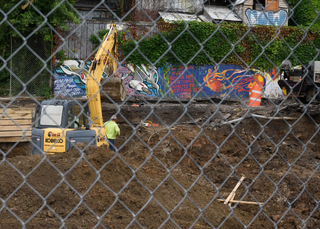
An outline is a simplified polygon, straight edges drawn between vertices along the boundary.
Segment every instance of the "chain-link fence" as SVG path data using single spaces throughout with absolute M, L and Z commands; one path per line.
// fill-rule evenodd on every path
M 320 175 L 319 170 L 319 82 L 320 68 L 319 53 L 320 39 L 318 27 L 319 7 L 317 0 L 276 0 L 154 1 L 150 0 L 120 1 L 28 1 L 5 3 L 0 10 L 0 27 L 3 32 L 0 38 L 4 46 L 0 61 L 0 80 L 10 79 L 12 98 L 1 101 L 0 160 L 0 228 L 319 228 Z M 117 99 L 104 90 L 112 85 L 112 91 L 122 90 L 125 96 Z M 51 100 L 38 100 L 39 94 Z M 100 94 L 106 100 L 100 101 Z
M 11 53 L 12 59 L 8 61 L 10 72 L 10 95 L 17 96 L 15 95 L 29 96 L 30 94 L 34 96 L 49 96 L 52 92 L 52 86 L 53 78 L 51 73 L 52 71 L 52 62 L 49 58 L 45 58 L 52 53 L 52 48 L 53 42 L 44 42 L 44 37 L 35 34 L 27 40 L 25 44 L 21 37 L 10 37 L 11 41 Z M 46 61 L 44 63 L 41 59 Z

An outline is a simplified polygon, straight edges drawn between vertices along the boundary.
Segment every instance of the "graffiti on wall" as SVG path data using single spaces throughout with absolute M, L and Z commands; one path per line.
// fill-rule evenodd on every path
M 248 20 L 251 25 L 271 25 L 280 26 L 284 24 L 286 22 L 287 18 L 287 12 L 283 10 L 280 10 L 276 12 L 270 11 L 261 11 L 253 10 L 249 8 L 245 11 Z
M 256 69 L 246 70 L 239 66 L 229 65 L 220 65 L 218 66 L 206 65 L 201 67 L 189 66 L 185 69 L 184 67 L 179 68 L 172 66 L 166 68 L 162 68 L 160 72 L 160 78 L 163 79 L 161 83 L 165 91 L 161 91 L 161 94 L 167 97 L 190 98 L 194 97 L 207 98 L 224 98 L 235 99 L 248 98 L 249 89 L 248 86 L 250 83 L 257 82 L 263 87 L 264 92 L 263 97 L 272 98 L 279 98 L 283 96 L 283 92 L 278 85 L 279 76 L 273 68 L 266 72 L 262 72 Z
M 62 65 L 56 67 L 54 73 L 55 74 L 54 91 L 55 95 L 59 95 L 65 97 L 80 97 L 86 95 L 86 88 L 85 90 L 86 79 L 88 75 L 88 71 L 91 65 L 91 61 L 85 62 L 81 60 L 68 60 L 64 61 Z M 117 68 L 116 76 L 122 78 L 127 88 L 128 95 L 140 94 L 146 96 L 160 96 L 159 92 L 160 88 L 159 81 L 159 74 L 157 68 L 144 66 L 145 65 L 138 66 L 129 65 L 125 66 L 121 66 Z M 103 74 L 103 78 L 108 76 L 108 69 L 106 68 Z
M 86 90 L 85 86 L 88 73 L 91 63 L 91 61 L 85 62 L 81 60 L 65 60 L 62 65 L 55 67 L 54 73 L 55 77 L 54 84 L 54 94 L 65 97 L 76 97 L 85 96 Z
M 258 82 L 263 88 L 264 92 L 263 96 L 270 98 L 278 98 L 283 96 L 283 92 L 278 85 L 279 76 L 274 69 L 264 72 L 254 69 L 247 70 L 239 66 L 231 65 L 218 65 L 220 66 L 210 65 L 198 66 L 190 65 L 186 67 L 176 66 L 168 64 L 167 66 L 160 68 L 150 67 L 142 65 L 137 66 L 129 65 L 118 67 L 116 76 L 122 78 L 127 90 L 127 95 L 150 97 L 181 98 L 189 99 L 193 97 L 204 98 L 226 98 L 235 99 L 248 98 L 248 94 L 249 90 L 248 85 L 253 82 Z M 55 68 L 55 76 L 54 89 L 55 95 L 59 95 L 65 97 L 80 97 L 86 95 L 85 85 L 88 72 L 91 62 L 86 62 L 79 60 L 68 60 L 61 65 Z M 103 74 L 103 77 L 108 77 L 107 68 Z
M 133 89 L 136 93 L 142 94 L 146 96 L 155 96 L 159 97 L 160 96 L 159 91 L 160 91 L 159 78 L 159 74 L 157 68 L 153 67 L 148 67 L 144 65 L 135 66 L 131 65 L 128 65 L 127 68 L 129 68 L 133 76 L 128 82 L 128 84 L 129 88 Z

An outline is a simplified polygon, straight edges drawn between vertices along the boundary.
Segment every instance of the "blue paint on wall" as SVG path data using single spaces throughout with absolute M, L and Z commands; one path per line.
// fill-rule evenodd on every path
M 276 12 L 270 11 L 259 11 L 253 10 L 249 8 L 249 9 L 246 10 L 246 15 L 250 24 L 253 25 L 272 25 L 279 26 L 283 25 L 286 21 L 287 17 L 287 12 L 283 10 L 280 10 Z

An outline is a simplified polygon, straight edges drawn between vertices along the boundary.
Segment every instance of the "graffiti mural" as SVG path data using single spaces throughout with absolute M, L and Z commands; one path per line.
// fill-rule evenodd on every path
M 86 91 L 85 87 L 88 71 L 91 65 L 91 61 L 85 62 L 81 60 L 68 60 L 64 61 L 62 65 L 56 67 L 54 73 L 55 74 L 54 91 L 55 95 L 59 95 L 65 97 L 80 97 L 86 95 Z M 127 87 L 128 95 L 133 95 L 137 94 L 145 96 L 160 97 L 159 90 L 160 90 L 158 69 L 154 67 L 148 67 L 144 65 L 136 66 L 130 65 L 118 67 L 116 75 L 124 80 L 125 86 Z M 103 78 L 108 76 L 108 69 L 106 68 L 103 74 Z
M 204 98 L 226 98 L 236 100 L 243 98 L 248 98 L 249 84 L 255 82 L 259 83 L 262 87 L 264 92 L 263 97 L 272 98 L 280 98 L 284 95 L 278 84 L 279 76 L 274 69 L 270 69 L 266 72 L 262 72 L 256 69 L 251 69 L 247 70 L 239 66 L 231 65 L 210 65 L 198 66 L 190 65 L 186 67 L 176 66 L 169 64 L 161 68 L 150 67 L 142 65 L 136 66 L 131 65 L 119 66 L 116 73 L 117 77 L 122 78 L 127 89 L 127 95 L 148 97 L 183 98 L 189 99 L 193 97 Z M 59 95 L 65 97 L 78 97 L 86 95 L 85 85 L 88 71 L 92 62 L 86 62 L 79 60 L 67 60 L 62 65 L 55 68 L 55 76 L 54 89 L 55 95 Z M 107 77 L 107 68 L 103 74 L 103 77 Z
M 268 11 L 261 11 L 253 10 L 249 8 L 245 11 L 248 20 L 251 25 L 271 25 L 280 26 L 282 25 L 286 22 L 287 18 L 287 12 L 283 10 L 279 10 L 278 12 Z
M 206 98 L 222 98 L 235 99 L 248 98 L 249 89 L 248 86 L 250 83 L 257 82 L 263 87 L 264 91 L 263 97 L 270 98 L 278 98 L 283 96 L 283 92 L 278 85 L 279 75 L 272 69 L 266 72 L 262 72 L 256 69 L 246 70 L 239 66 L 231 65 L 220 65 L 218 66 L 207 65 L 199 67 L 189 65 L 187 69 L 183 67 L 179 68 L 171 66 L 161 69 L 160 74 L 161 79 L 163 79 L 160 87 L 166 90 L 160 92 L 167 97 L 190 98 L 195 97 Z
M 146 96 L 155 96 L 159 97 L 160 96 L 159 92 L 160 88 L 159 81 L 159 76 L 158 69 L 154 67 L 148 67 L 144 65 L 137 66 L 129 65 L 126 67 L 128 67 L 133 75 L 133 78 L 128 82 L 129 88 L 133 88 L 136 93 L 145 95 Z
M 55 67 L 54 73 L 55 77 L 54 84 L 54 94 L 65 97 L 78 97 L 85 96 L 86 90 L 85 86 L 86 84 L 86 80 L 91 63 L 91 61 L 85 62 L 81 60 L 65 60 L 62 65 Z

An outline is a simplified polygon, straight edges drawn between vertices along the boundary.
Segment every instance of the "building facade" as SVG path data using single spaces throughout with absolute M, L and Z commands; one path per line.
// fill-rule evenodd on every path
M 286 0 L 204 0 L 168 0 L 164 1 L 150 0 L 140 0 L 142 8 L 140 8 L 136 14 L 136 20 L 143 21 L 157 20 L 159 16 L 166 21 L 181 20 L 190 20 L 207 21 L 217 23 L 223 21 L 239 23 L 244 23 L 250 25 L 273 25 L 277 26 L 288 25 L 288 16 L 289 6 Z

